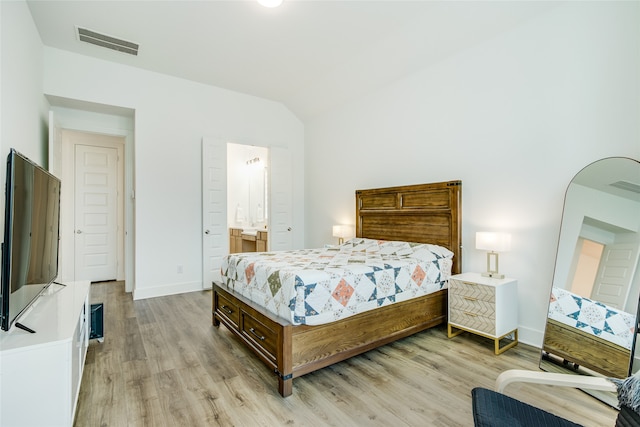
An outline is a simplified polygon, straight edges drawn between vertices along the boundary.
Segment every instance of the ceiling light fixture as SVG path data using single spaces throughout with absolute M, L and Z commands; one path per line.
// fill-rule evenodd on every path
M 260 4 L 265 7 L 272 8 L 274 8 L 280 6 L 283 2 L 283 0 L 257 0 L 259 4 Z

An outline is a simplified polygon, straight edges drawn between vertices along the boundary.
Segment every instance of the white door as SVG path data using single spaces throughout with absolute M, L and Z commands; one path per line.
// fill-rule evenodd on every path
M 614 243 L 605 246 L 595 282 L 592 299 L 596 300 L 615 308 L 625 309 L 626 300 L 630 289 L 630 285 L 638 262 L 638 247 L 637 243 Z
M 282 250 L 289 250 L 293 248 L 292 218 L 292 212 L 293 208 L 292 199 L 293 190 L 292 185 L 292 178 L 291 157 L 288 149 L 279 147 L 270 147 L 270 210 L 269 231 L 268 235 L 269 239 L 269 250 L 273 251 Z
M 220 268 L 223 255 L 228 253 L 228 239 L 226 211 L 227 187 L 226 171 L 227 167 L 227 156 L 226 143 L 220 139 L 204 138 L 202 145 L 202 198 L 203 238 L 202 243 L 203 253 L 202 266 L 203 276 L 203 289 L 210 289 L 213 281 L 221 280 Z
M 118 156 L 117 149 L 111 148 L 77 144 L 75 148 L 75 225 L 75 279 L 96 281 L 117 280 L 117 220 Z

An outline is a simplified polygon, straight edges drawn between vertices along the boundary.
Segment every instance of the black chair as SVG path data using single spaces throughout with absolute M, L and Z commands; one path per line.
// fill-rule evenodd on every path
M 496 391 L 478 387 L 472 390 L 472 400 L 474 423 L 475 427 L 541 427 L 574 427 L 580 425 L 505 395 L 501 393 L 507 385 L 513 382 L 525 382 L 541 384 L 575 387 L 618 392 L 620 403 L 620 410 L 615 423 L 615 427 L 635 427 L 640 426 L 640 416 L 637 411 L 639 404 L 640 396 L 634 396 L 640 393 L 640 377 L 633 376 L 625 380 L 613 381 L 599 377 L 591 377 L 554 373 L 517 370 L 510 370 L 501 374 L 496 381 Z

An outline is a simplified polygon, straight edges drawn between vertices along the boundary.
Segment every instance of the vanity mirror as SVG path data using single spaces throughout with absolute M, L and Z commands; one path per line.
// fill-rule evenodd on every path
M 637 318 L 640 289 L 640 272 L 638 266 L 640 247 L 640 162 L 631 158 L 612 157 L 597 161 L 585 167 L 571 181 L 566 192 L 558 248 L 540 364 L 540 368 L 546 371 L 624 378 L 635 371 L 633 361 L 637 330 Z M 584 390 L 613 406 L 617 406 L 616 395 Z

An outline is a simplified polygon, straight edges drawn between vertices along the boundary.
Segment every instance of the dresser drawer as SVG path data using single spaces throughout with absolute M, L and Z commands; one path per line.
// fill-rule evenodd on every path
M 455 279 L 449 279 L 449 295 L 455 295 L 464 296 L 475 299 L 495 303 L 495 287 L 480 284 L 472 282 Z
M 226 318 L 236 329 L 239 328 L 240 318 L 240 310 L 239 305 L 230 299 L 225 297 L 225 295 L 218 291 L 217 296 L 215 312 L 222 317 Z
M 276 361 L 276 357 L 278 337 L 276 325 L 268 318 L 260 316 L 253 316 L 243 310 L 241 313 L 242 320 L 240 329 L 242 336 L 251 342 L 265 356 L 274 362 Z
M 496 308 L 494 302 L 479 300 L 474 297 L 455 295 L 449 295 L 449 306 L 451 311 L 462 311 L 482 316 L 493 319 L 495 318 Z
M 462 310 L 457 310 L 451 309 L 449 315 L 449 323 L 455 325 L 463 326 L 465 328 L 476 330 L 492 336 L 496 334 L 495 317 L 488 317 Z

